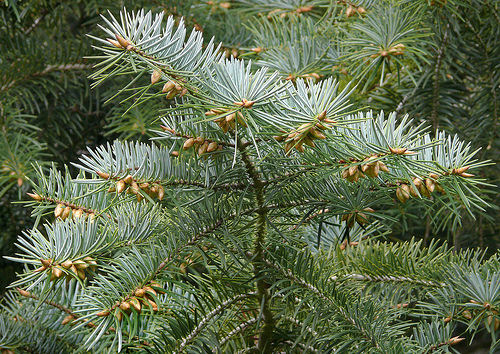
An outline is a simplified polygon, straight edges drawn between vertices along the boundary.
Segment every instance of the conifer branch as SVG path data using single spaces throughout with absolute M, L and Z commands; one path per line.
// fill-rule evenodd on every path
M 48 65 L 44 70 L 26 75 L 17 79 L 13 80 L 6 84 L 0 87 L 0 92 L 5 92 L 7 91 L 19 82 L 31 80 L 31 79 L 44 76 L 54 72 L 59 72 L 78 71 L 87 70 L 92 68 L 92 65 L 85 64 L 79 63 L 69 63 L 71 64 L 52 65 Z
M 256 294 L 256 292 L 252 292 L 245 294 L 240 294 L 229 299 L 224 301 L 211 311 L 203 317 L 196 327 L 192 330 L 190 334 L 184 338 L 182 340 L 178 348 L 178 353 L 180 353 L 184 350 L 186 346 L 190 344 L 194 339 L 203 329 L 207 325 L 210 320 L 216 316 L 235 303 L 245 299 Z
M 255 227 L 256 232 L 254 242 L 252 257 L 252 262 L 257 285 L 258 298 L 262 308 L 262 313 L 264 321 L 264 325 L 260 334 L 257 347 L 261 352 L 272 351 L 272 346 L 271 342 L 274 329 L 275 320 L 270 308 L 270 302 L 271 298 L 269 292 L 269 286 L 266 281 L 262 278 L 264 274 L 265 270 L 263 266 L 264 258 L 264 245 L 266 234 L 266 229 L 268 209 L 265 208 L 264 189 L 264 185 L 259 174 L 256 169 L 254 164 L 251 160 L 242 142 L 239 140 L 238 150 L 240 151 L 242 160 L 249 176 L 253 182 L 256 207 L 257 219 Z
M 249 327 L 257 322 L 257 318 L 254 318 L 242 323 L 236 327 L 236 328 L 231 331 L 224 337 L 220 340 L 220 346 L 224 345 L 227 342 L 233 337 L 238 334 L 244 331 Z M 213 354 L 214 353 L 218 353 L 216 349 L 212 349 Z
M 354 274 L 348 274 L 343 276 L 333 276 L 329 279 L 335 282 L 342 281 L 348 279 L 359 281 L 376 282 L 382 282 L 405 283 L 410 283 L 415 284 L 432 287 L 443 287 L 447 285 L 442 282 L 437 282 L 429 280 L 415 279 L 403 276 L 381 276 Z
M 442 42 L 437 54 L 436 63 L 434 70 L 434 82 L 433 89 L 432 104 L 431 119 L 433 127 L 434 132 L 437 132 L 439 125 L 438 117 L 439 101 L 440 79 L 440 73 L 442 62 L 443 57 L 448 38 L 449 24 L 448 22 L 444 35 Z

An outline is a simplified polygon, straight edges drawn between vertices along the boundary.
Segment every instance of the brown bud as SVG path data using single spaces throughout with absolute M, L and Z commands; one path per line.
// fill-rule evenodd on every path
M 218 145 L 216 142 L 210 142 L 208 146 L 206 151 L 209 152 L 215 151 L 217 149 Z
M 74 319 L 75 318 L 71 315 L 66 316 L 62 321 L 61 324 L 64 325 L 65 325 L 73 321 Z
M 346 10 L 346 17 L 350 17 L 354 15 L 356 13 L 356 9 L 353 6 L 349 5 L 349 6 Z
M 288 141 L 285 145 L 284 147 L 285 151 L 286 154 L 291 150 L 295 143 L 293 140 L 292 141 Z
M 396 192 L 396 196 L 398 200 L 402 203 L 404 203 L 409 199 L 410 195 L 409 188 L 406 184 L 401 184 L 403 185 L 398 186 Z
M 52 276 L 55 278 L 59 278 L 63 276 L 63 272 L 60 268 L 56 267 L 52 267 Z
M 104 179 L 109 179 L 110 177 L 111 176 L 107 173 L 98 171 L 98 172 L 95 173 L 100 177 Z
M 122 49 L 122 48 L 121 44 L 117 41 L 109 38 L 105 39 L 114 46 L 118 48 Z
M 74 264 L 70 266 L 70 269 L 73 274 L 74 272 L 74 276 L 78 276 L 78 270 Z
M 158 70 L 154 70 L 151 76 L 151 84 L 153 85 L 155 84 L 161 79 L 162 75 L 161 71 Z
M 19 288 L 17 288 L 17 290 L 20 294 L 21 295 L 25 297 L 29 297 L 30 295 L 31 294 L 27 291 Z
M 315 147 L 315 145 L 313 141 L 313 140 L 306 136 L 302 139 L 302 143 L 303 143 L 311 147 Z
M 324 134 L 314 127 L 309 130 L 309 133 L 313 138 L 318 139 L 326 139 L 326 136 Z
M 73 265 L 78 269 L 82 269 L 82 270 L 87 268 L 89 265 L 89 264 L 82 260 L 77 260 L 73 262 Z
M 455 174 L 459 174 L 459 175 L 467 171 L 470 167 L 471 166 L 464 166 L 466 167 L 456 168 L 458 169 L 453 169 L 453 173 Z
M 123 180 L 126 184 L 131 184 L 134 180 L 132 176 L 131 175 L 127 175 Z
M 115 36 L 120 45 L 124 48 L 127 48 L 131 43 L 129 41 L 124 39 L 124 38 L 117 34 L 115 34 Z
M 65 262 L 61 263 L 61 266 L 65 268 L 65 269 L 69 269 L 73 264 L 71 260 L 66 260 Z
M 64 210 L 64 205 L 62 204 L 58 204 L 54 210 L 54 214 L 56 218 L 61 216 Z
M 105 310 L 98 312 L 96 315 L 99 317 L 104 317 L 109 315 L 110 314 L 109 310 Z
M 198 155 L 200 156 L 204 154 L 207 150 L 209 144 L 208 141 L 205 141 L 198 149 Z
M 134 293 L 134 295 L 138 297 L 142 297 L 146 294 L 146 290 L 144 289 L 136 289 Z
M 186 150 L 190 148 L 194 145 L 195 141 L 195 139 L 194 138 L 190 138 L 186 140 L 183 145 L 183 149 Z
M 167 100 L 171 100 L 172 99 L 177 95 L 177 91 L 175 90 L 175 86 L 174 89 L 173 89 L 165 96 Z
M 123 318 L 123 312 L 119 311 L 118 310 L 115 314 L 115 315 L 119 322 L 122 322 Z
M 153 299 L 145 298 L 151 307 L 153 311 L 158 311 L 158 305 L 152 300 Z
M 455 337 L 450 338 L 449 342 L 447 343 L 452 346 L 461 342 L 466 338 L 462 338 L 457 336 Z
M 175 87 L 175 82 L 171 81 L 169 81 L 163 86 L 162 91 L 162 93 L 168 93 L 172 91 Z
M 119 308 L 124 311 L 129 311 L 131 306 L 130 305 L 128 302 L 125 301 L 120 303 Z
M 198 144 L 203 144 L 205 140 L 203 137 L 196 137 L 194 140 L 195 143 Z
M 381 161 L 378 161 L 378 165 L 380 170 L 384 172 L 389 172 L 389 170 L 387 166 Z
M 356 216 L 356 222 L 361 225 L 368 223 L 368 219 L 366 215 L 367 214 L 361 213 L 357 213 Z
M 86 277 L 85 271 L 82 269 L 78 269 L 77 272 L 78 277 L 82 280 L 84 280 Z
M 123 181 L 125 180 L 120 180 L 116 182 L 116 189 L 117 193 L 121 193 L 125 190 L 126 186 L 125 182 Z
M 159 184 L 157 188 L 158 190 L 158 198 L 161 202 L 163 200 L 164 196 L 164 190 L 162 186 L 160 185 Z
M 64 210 L 61 216 L 61 219 L 64 220 L 68 218 L 70 214 L 72 209 L 68 206 L 64 209 Z
M 148 286 L 146 286 L 142 289 L 144 289 L 148 295 L 150 295 L 157 296 L 157 295 L 156 291 L 152 288 Z
M 28 196 L 37 201 L 41 201 L 42 199 L 43 198 L 39 195 L 35 193 L 27 193 Z
M 138 184 L 134 181 L 133 182 L 132 180 L 130 189 L 133 194 L 136 194 L 140 193 L 140 188 Z
M 404 155 L 407 150 L 406 148 L 392 148 L 390 147 L 389 149 L 392 154 L 400 155 Z
M 466 178 L 474 177 L 476 175 L 472 174 L 466 173 L 461 173 L 460 176 Z
M 95 269 L 97 266 L 97 261 L 92 258 L 88 256 L 83 259 L 91 268 L 91 269 Z
M 435 183 L 432 179 L 428 178 L 426 178 L 425 181 L 425 185 L 427 189 L 430 193 L 434 192 L 435 188 Z
M 83 213 L 84 213 L 82 209 L 76 209 L 78 210 L 73 210 L 73 219 L 82 217 Z
M 128 300 L 130 304 L 136 311 L 141 312 L 141 305 L 137 298 L 133 297 L 132 298 Z
M 52 263 L 52 259 L 42 259 L 41 262 L 42 265 L 46 268 L 50 267 L 50 266 Z

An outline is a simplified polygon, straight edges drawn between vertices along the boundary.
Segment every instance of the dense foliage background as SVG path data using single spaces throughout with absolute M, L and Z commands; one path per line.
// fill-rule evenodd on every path
M 155 135 L 152 131 L 158 129 L 158 120 L 169 106 L 168 100 L 148 100 L 137 106 L 129 95 L 149 83 L 149 75 L 140 76 L 124 93 L 119 91 L 131 82 L 128 76 L 115 78 L 91 89 L 90 76 L 99 53 L 91 36 L 100 36 L 101 15 L 109 11 L 117 17 L 122 8 L 129 10 L 150 9 L 180 19 L 183 15 L 187 27 L 202 30 L 206 41 L 214 37 L 223 44 L 225 54 L 252 60 L 256 66 L 264 65 L 278 71 L 281 77 L 294 81 L 298 78 L 337 78 L 342 88 L 350 81 L 358 83 L 351 95 L 352 110 L 395 111 L 401 116 L 407 113 L 415 120 L 414 124 L 429 123 L 434 131 L 442 129 L 472 143 L 473 150 L 481 148 L 477 159 L 497 161 L 500 152 L 498 115 L 500 88 L 500 34 L 499 3 L 493 0 L 393 0 L 382 7 L 378 1 L 365 0 L 353 1 L 298 0 L 178 1 L 4 1 L 0 9 L 0 255 L 12 255 L 15 251 L 14 241 L 19 234 L 39 220 L 30 217 L 31 210 L 18 201 L 26 200 L 38 167 L 47 170 L 53 163 L 62 170 L 66 164 L 74 176 L 76 171 L 72 165 L 86 150 L 117 138 L 145 142 Z M 485 186 L 484 197 L 489 206 L 481 210 L 475 207 L 473 218 L 464 207 L 461 221 L 430 208 L 424 213 L 417 205 L 396 206 L 388 214 L 394 217 L 385 221 L 387 240 L 398 241 L 421 238 L 425 246 L 433 239 L 449 242 L 456 250 L 479 247 L 491 254 L 497 250 L 499 241 L 499 199 L 497 187 Z M 0 290 L 14 280 L 18 265 L 0 258 Z M 492 164 L 477 172 L 488 184 L 497 185 L 499 181 L 498 165 Z

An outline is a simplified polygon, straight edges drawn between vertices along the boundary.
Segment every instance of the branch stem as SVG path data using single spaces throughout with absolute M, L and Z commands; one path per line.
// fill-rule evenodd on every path
M 267 231 L 267 218 L 268 210 L 265 206 L 264 190 L 265 184 L 255 167 L 250 157 L 245 149 L 246 144 L 238 140 L 238 148 L 241 154 L 241 157 L 249 176 L 253 182 L 257 217 L 255 229 L 255 237 L 253 247 L 253 252 L 251 257 L 254 273 L 256 279 L 257 295 L 258 300 L 262 309 L 263 324 L 258 341 L 257 348 L 260 353 L 265 353 L 272 352 L 272 338 L 275 325 L 275 321 L 270 306 L 271 298 L 269 292 L 269 286 L 263 278 L 266 268 L 264 256 L 264 244 Z

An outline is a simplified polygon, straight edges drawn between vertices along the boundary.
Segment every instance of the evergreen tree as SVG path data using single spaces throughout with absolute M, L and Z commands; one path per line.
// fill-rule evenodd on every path
M 349 352 L 400 353 L 446 352 L 486 337 L 490 352 L 500 351 L 500 267 L 494 234 L 497 198 L 491 184 L 498 175 L 489 160 L 498 155 L 498 4 L 493 1 L 400 0 L 366 1 L 239 0 L 235 1 L 170 1 L 165 4 L 133 4 L 134 10 L 120 10 L 114 2 L 8 2 L 3 9 L 1 80 L 3 191 L 30 191 L 24 205 L 31 209 L 34 225 L 17 237 L 17 252 L 5 258 L 23 265 L 0 307 L 0 346 L 3 352 L 143 351 L 154 352 Z M 56 30 L 71 26 L 73 33 Z M 92 91 L 86 90 L 89 74 Z

